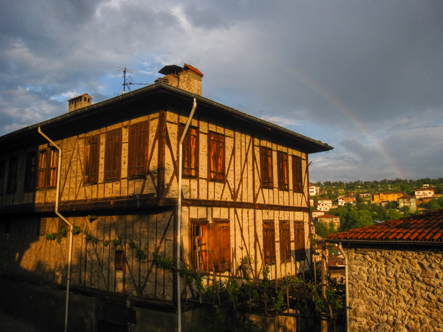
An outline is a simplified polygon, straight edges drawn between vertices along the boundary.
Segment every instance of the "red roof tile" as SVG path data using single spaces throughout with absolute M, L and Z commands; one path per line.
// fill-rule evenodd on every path
M 185 71 L 187 69 L 188 69 L 195 72 L 196 73 L 202 76 L 203 78 L 203 73 L 196 68 L 190 65 L 185 63 L 184 66 Z
M 348 231 L 329 235 L 327 240 L 342 240 L 346 243 L 346 240 L 387 242 L 394 241 L 425 242 L 432 242 L 443 243 L 443 208 L 436 211 L 411 217 L 391 220 L 383 223 L 350 230 Z

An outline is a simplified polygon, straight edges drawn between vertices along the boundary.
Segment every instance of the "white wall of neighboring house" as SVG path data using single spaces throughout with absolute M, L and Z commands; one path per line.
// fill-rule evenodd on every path
M 422 198 L 428 198 L 433 197 L 435 193 L 434 190 L 435 189 L 425 188 L 427 189 L 423 189 L 415 190 L 415 197 L 419 199 Z
M 315 196 L 319 195 L 320 191 L 320 187 L 318 186 L 310 185 L 309 188 L 309 193 L 311 196 Z

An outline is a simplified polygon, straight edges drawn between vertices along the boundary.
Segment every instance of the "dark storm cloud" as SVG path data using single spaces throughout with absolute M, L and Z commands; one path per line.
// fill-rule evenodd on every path
M 308 136 L 325 141 L 336 147 L 333 151 L 311 156 L 313 180 L 374 179 L 397 177 L 398 169 L 411 178 L 442 176 L 433 150 L 441 153 L 443 117 L 443 3 L 438 1 L 251 1 L 187 1 L 165 0 L 161 2 L 132 0 L 86 1 L 49 0 L 0 2 L 0 135 L 66 112 L 66 100 L 78 94 L 88 92 L 96 103 L 121 90 L 121 73 L 116 72 L 117 67 L 130 67 L 138 81 L 151 82 L 158 77 L 157 71 L 164 65 L 190 63 L 204 72 L 203 95 L 256 116 L 266 118 Z M 420 159 L 414 158 L 413 150 L 420 150 Z

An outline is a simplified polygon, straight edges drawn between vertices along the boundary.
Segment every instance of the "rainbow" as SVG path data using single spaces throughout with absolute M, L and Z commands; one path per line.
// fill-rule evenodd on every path
M 376 148 L 382 157 L 392 169 L 396 178 L 405 179 L 404 173 L 401 169 L 396 160 L 392 158 L 383 146 L 377 142 L 377 140 L 371 135 L 370 130 L 366 127 L 365 123 L 358 118 L 353 111 L 335 96 L 327 90 L 320 84 L 311 78 L 305 75 L 298 70 L 294 68 L 294 77 L 304 85 L 316 91 L 326 102 L 330 104 L 340 112 L 356 126 Z

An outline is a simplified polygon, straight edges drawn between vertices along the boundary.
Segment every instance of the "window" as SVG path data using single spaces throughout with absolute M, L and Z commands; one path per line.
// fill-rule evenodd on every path
M 229 221 L 223 220 L 214 222 L 209 224 L 206 220 L 196 220 L 192 222 L 192 234 L 191 238 L 192 244 L 192 262 L 194 267 L 204 271 L 215 270 L 217 272 L 221 272 L 228 271 L 230 268 L 231 255 L 230 238 L 230 230 Z
M 39 151 L 38 177 L 37 188 L 55 187 L 57 183 L 58 150 L 48 147 L 47 149 Z
M 111 132 L 106 133 L 105 150 L 105 156 L 104 179 L 105 181 L 116 180 L 120 179 L 121 155 L 121 148 L 122 144 L 121 135 L 121 129 L 110 131 Z
M 98 182 L 99 158 L 100 135 L 95 135 L 85 139 L 85 170 L 84 183 L 88 183 L 93 184 Z
M 198 133 L 197 129 L 193 127 L 189 127 L 185 138 L 183 144 L 183 176 L 190 177 L 196 177 L 198 168 Z M 184 130 L 185 126 L 186 125 L 180 124 L 179 139 L 180 139 Z
M 209 132 L 209 157 L 210 175 L 210 179 L 224 181 L 225 159 L 225 139 L 223 135 L 213 132 Z
M 280 221 L 280 254 L 281 262 L 283 263 L 287 262 L 291 262 L 291 256 L 290 235 L 290 225 L 289 221 Z
M 18 161 L 18 157 L 14 157 L 9 160 L 8 179 L 7 188 L 7 192 L 10 193 L 15 193 L 17 184 L 17 179 Z
M 302 221 L 295 221 L 294 224 L 294 242 L 295 246 L 296 260 L 304 260 L 306 255 L 305 250 L 305 241 L 304 226 L 304 222 Z
M 282 190 L 288 190 L 288 154 L 284 152 L 280 151 L 279 150 L 277 154 L 278 170 L 278 181 L 279 189 Z
M 262 182 L 262 186 L 263 188 L 267 188 L 269 189 L 273 187 L 273 182 L 272 161 L 272 149 L 265 147 L 260 147 L 261 164 Z
M 292 161 L 293 182 L 294 191 L 299 191 L 299 192 L 303 190 L 302 171 L 302 160 L 301 158 L 297 156 L 293 156 Z
M 0 195 L 3 194 L 4 187 L 5 171 L 5 162 L 6 161 L 2 160 L 0 162 Z
M 115 269 L 125 271 L 125 254 L 123 250 L 115 250 Z
M 264 254 L 265 264 L 275 264 L 276 255 L 275 254 L 275 232 L 274 221 L 270 220 L 272 221 L 263 221 L 263 238 Z
M 26 155 L 26 166 L 25 171 L 24 190 L 26 191 L 30 191 L 34 190 L 35 185 L 36 169 L 37 165 L 36 164 L 36 154 L 35 152 L 31 152 Z
M 191 221 L 192 234 L 191 239 L 191 245 L 192 249 L 191 258 L 192 264 L 195 269 L 202 271 L 208 271 L 209 269 L 208 263 L 209 259 L 208 250 L 208 229 L 207 227 L 208 221 L 206 220 Z
M 145 174 L 146 163 L 148 147 L 147 141 L 148 135 L 148 122 L 142 122 L 140 123 L 134 124 L 129 127 L 129 141 L 128 172 L 128 176 L 131 177 L 144 176 Z

